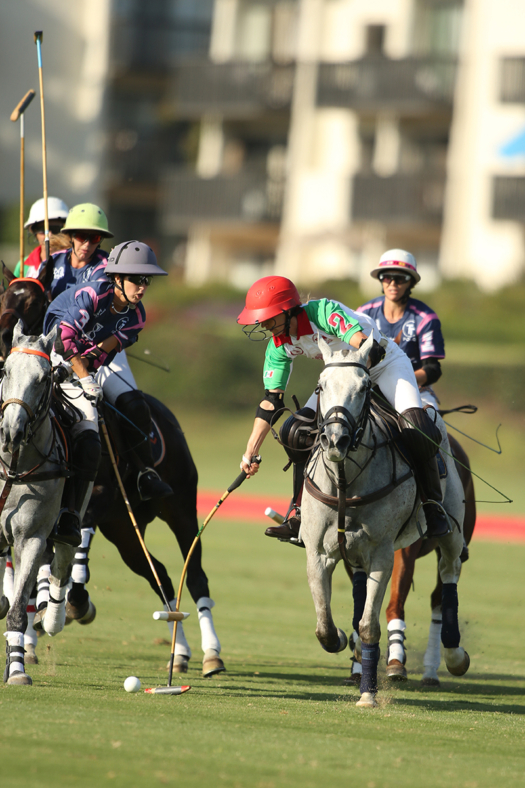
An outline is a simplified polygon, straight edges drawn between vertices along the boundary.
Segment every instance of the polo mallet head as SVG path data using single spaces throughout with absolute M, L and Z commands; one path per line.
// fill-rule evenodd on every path
M 25 111 L 34 98 L 36 94 L 34 90 L 30 89 L 21 100 L 15 108 L 11 114 L 10 119 L 11 121 L 16 122 L 19 118 Z
M 189 617 L 190 613 L 184 612 L 173 611 L 155 611 L 153 614 L 153 619 L 159 621 L 182 621 Z
M 168 686 L 166 687 L 159 687 L 147 688 L 143 691 L 147 694 L 172 695 L 180 695 L 190 690 L 192 686 L 188 685 L 177 687 Z

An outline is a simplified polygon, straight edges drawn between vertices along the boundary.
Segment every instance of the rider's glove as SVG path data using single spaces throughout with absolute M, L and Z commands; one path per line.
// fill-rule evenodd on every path
M 103 392 L 101 387 L 95 380 L 91 374 L 87 376 L 79 379 L 85 395 L 88 399 L 92 401 L 96 404 L 103 396 Z
M 108 354 L 99 347 L 94 346 L 86 352 L 82 354 L 82 359 L 86 362 L 88 371 L 91 372 L 98 370 L 99 367 L 103 365 L 108 356 Z

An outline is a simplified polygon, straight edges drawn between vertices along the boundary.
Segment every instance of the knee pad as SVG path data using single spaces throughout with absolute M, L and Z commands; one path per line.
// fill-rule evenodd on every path
M 281 428 L 279 433 L 282 444 L 291 461 L 295 463 L 303 463 L 307 461 L 310 450 L 314 442 L 314 437 L 312 433 L 317 427 L 315 420 L 315 413 L 312 409 L 305 407 L 297 411 L 297 414 L 312 420 L 311 422 L 306 422 L 298 419 L 294 413 L 286 419 Z
M 134 424 L 145 433 L 149 432 L 151 420 L 151 414 L 150 409 L 142 391 L 138 390 L 130 390 L 120 395 L 116 400 L 115 407 L 125 415 Z M 123 419 L 122 425 L 125 430 L 133 430 L 133 426 Z
M 404 411 L 399 419 L 403 439 L 407 446 L 419 459 L 424 460 L 429 459 L 436 454 L 442 439 L 441 433 L 438 426 L 431 419 L 426 410 L 419 408 L 411 408 Z M 402 416 L 404 416 L 418 429 L 414 429 Z
M 74 471 L 88 481 L 94 481 L 96 477 L 100 461 L 101 451 L 101 444 L 99 434 L 93 430 L 89 429 L 81 432 L 75 440 L 73 451 L 73 467 Z

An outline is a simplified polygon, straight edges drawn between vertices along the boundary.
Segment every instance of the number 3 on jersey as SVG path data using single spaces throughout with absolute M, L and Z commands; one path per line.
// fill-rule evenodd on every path
M 339 331 L 342 336 L 351 328 L 353 327 L 353 323 L 349 322 L 346 322 L 347 317 L 339 313 L 332 313 L 328 319 L 328 323 L 333 327 L 340 330 Z

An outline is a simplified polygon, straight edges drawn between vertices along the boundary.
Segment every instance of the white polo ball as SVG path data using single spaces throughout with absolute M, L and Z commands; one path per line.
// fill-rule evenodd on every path
M 138 692 L 141 686 L 141 682 L 137 677 L 133 676 L 129 676 L 124 683 L 124 688 L 127 692 L 131 693 Z

